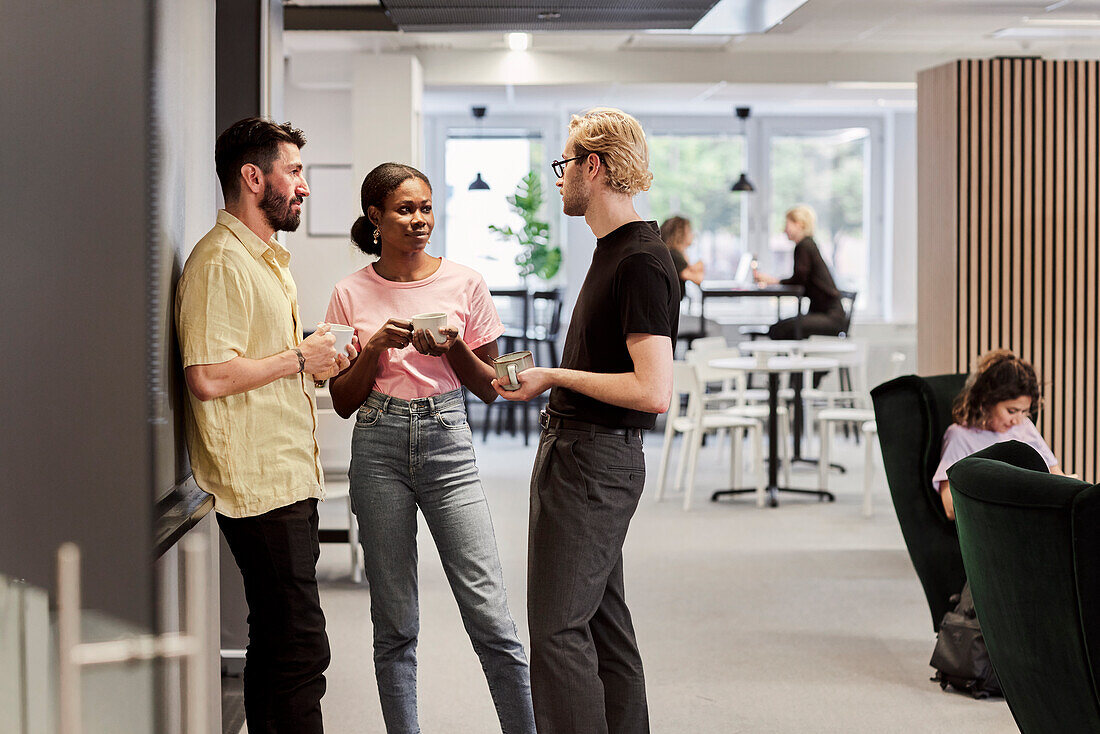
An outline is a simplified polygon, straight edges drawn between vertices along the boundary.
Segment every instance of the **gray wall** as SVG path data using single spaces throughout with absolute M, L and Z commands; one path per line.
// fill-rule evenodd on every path
M 84 597 L 87 605 L 148 628 L 153 627 L 151 460 L 147 366 L 146 255 L 151 233 L 148 190 L 151 166 L 147 101 L 151 42 L 150 4 L 141 0 L 92 0 L 76 3 L 6 3 L 0 30 L 0 126 L 5 138 L 5 242 L 0 306 L 7 352 L 0 367 L 5 428 L 0 444 L 4 504 L 0 519 L 0 571 L 45 588 L 53 587 L 55 550 L 63 541 L 77 541 L 84 554 Z

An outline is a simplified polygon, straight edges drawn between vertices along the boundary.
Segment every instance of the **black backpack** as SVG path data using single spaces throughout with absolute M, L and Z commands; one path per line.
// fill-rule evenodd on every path
M 968 582 L 960 594 L 953 595 L 948 601 L 955 604 L 954 610 L 946 612 L 941 623 L 936 645 L 930 663 L 937 671 L 931 680 L 939 682 L 942 690 L 949 686 L 960 692 L 968 693 L 977 699 L 1003 695 L 989 656 L 975 611 Z

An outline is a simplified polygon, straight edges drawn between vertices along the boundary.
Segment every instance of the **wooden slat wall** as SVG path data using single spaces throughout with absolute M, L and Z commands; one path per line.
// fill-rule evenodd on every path
M 1100 461 L 1097 426 L 1098 416 L 1097 363 L 1100 359 L 1096 290 L 1100 283 L 1097 208 L 1100 204 L 1097 141 L 1100 94 L 1100 62 L 998 59 L 959 61 L 921 74 L 920 85 L 937 87 L 941 93 L 926 88 L 917 99 L 934 98 L 958 111 L 949 130 L 920 130 L 921 140 L 953 139 L 955 170 L 942 167 L 931 177 L 922 171 L 921 222 L 928 221 L 929 186 L 935 178 L 955 177 L 945 188 L 957 192 L 953 217 L 955 277 L 950 284 L 927 282 L 921 269 L 920 297 L 934 301 L 951 300 L 955 302 L 951 365 L 958 371 L 969 371 L 980 354 L 997 346 L 1012 349 L 1031 361 L 1039 374 L 1044 396 L 1039 428 L 1067 470 L 1095 482 Z M 931 243 L 923 230 L 920 237 L 921 260 L 931 257 L 940 264 L 939 279 L 951 271 L 943 268 L 944 243 Z M 947 68 L 954 78 L 943 82 Z M 922 114 L 922 125 L 932 123 Z

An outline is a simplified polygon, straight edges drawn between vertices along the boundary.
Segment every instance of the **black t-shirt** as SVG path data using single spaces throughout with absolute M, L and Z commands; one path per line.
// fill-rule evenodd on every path
M 623 225 L 597 241 L 593 259 L 574 308 L 563 351 L 562 368 L 601 373 L 633 372 L 634 366 L 626 345 L 626 335 L 633 333 L 667 336 L 676 343 L 679 309 L 678 277 L 669 250 L 660 237 L 656 222 L 633 221 Z M 564 388 L 556 387 L 551 390 L 548 409 L 553 416 L 586 421 L 604 426 L 649 429 L 655 425 L 655 414 L 614 406 Z
M 679 250 L 668 248 L 673 261 L 674 268 L 678 278 L 680 287 L 680 297 L 682 300 L 686 293 L 686 283 L 680 274 L 690 266 L 684 254 Z

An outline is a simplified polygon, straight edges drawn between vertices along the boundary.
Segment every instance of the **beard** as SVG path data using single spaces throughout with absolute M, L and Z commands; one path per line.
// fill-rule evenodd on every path
M 269 185 L 265 190 L 260 206 L 270 226 L 277 231 L 293 232 L 299 227 L 301 216 L 301 210 L 294 211 L 293 204 L 302 202 L 302 198 L 294 195 L 285 199 Z
M 563 213 L 568 216 L 582 216 L 586 213 L 589 203 L 590 196 L 587 189 L 583 189 L 579 186 L 571 186 L 562 189 Z

